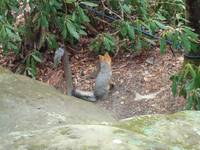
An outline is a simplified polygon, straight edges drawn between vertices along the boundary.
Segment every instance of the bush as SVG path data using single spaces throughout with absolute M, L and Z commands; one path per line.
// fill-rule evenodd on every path
M 71 42 L 78 40 L 81 35 L 86 35 L 83 24 L 89 21 L 89 18 L 85 14 L 82 8 L 73 0 L 68 1 L 56 0 L 33 0 L 28 2 L 24 1 L 19 2 L 15 0 L 7 1 L 2 0 L 0 4 L 0 43 L 2 46 L 5 54 L 9 49 L 13 51 L 17 54 L 21 53 L 25 54 L 24 58 L 26 63 L 26 70 L 28 75 L 35 76 L 35 66 L 37 62 L 41 62 L 40 57 L 39 59 L 38 54 L 41 48 L 48 44 L 48 49 L 55 49 L 57 46 L 58 40 L 62 41 Z M 17 21 L 20 14 L 24 20 L 23 23 L 18 24 Z
M 165 1 L 161 0 L 150 1 L 146 0 L 124 0 L 120 1 L 112 0 L 104 0 L 98 1 L 90 0 L 86 1 L 64 0 L 31 0 L 31 1 L 1 0 L 0 5 L 0 45 L 2 45 L 4 53 L 5 53 L 11 50 L 17 54 L 24 54 L 23 59 L 25 59 L 27 69 L 25 69 L 28 75 L 35 76 L 36 72 L 36 64 L 41 62 L 40 51 L 48 45 L 48 49 L 56 49 L 59 42 L 67 44 L 75 44 L 81 36 L 87 35 L 86 28 L 89 24 L 93 25 L 97 29 L 97 24 L 104 24 L 104 30 L 91 41 L 90 49 L 98 54 L 106 52 L 115 53 L 120 49 L 121 49 L 131 52 L 139 51 L 144 48 L 159 41 L 161 53 L 165 52 L 166 44 L 171 43 L 173 48 L 182 47 L 190 51 L 193 47 L 193 42 L 194 44 L 198 36 L 191 31 L 193 30 L 185 26 L 184 12 L 185 8 L 183 0 L 178 0 L 174 1 L 170 0 Z M 25 20 L 18 24 L 18 17 L 21 16 Z M 110 17 L 108 17 L 113 19 L 111 20 L 102 17 L 102 13 Z M 83 6 L 90 9 L 84 9 L 80 6 Z M 97 16 L 90 13 L 95 13 L 96 11 Z M 161 39 L 157 37 L 161 35 Z
M 185 67 L 176 74 L 171 77 L 172 82 L 173 80 L 172 87 L 172 91 L 174 96 L 176 96 L 178 92 L 179 94 L 179 95 L 184 97 L 187 101 L 186 109 L 192 110 L 190 109 L 200 110 L 200 67 L 198 67 L 195 65 L 190 64 L 186 64 Z

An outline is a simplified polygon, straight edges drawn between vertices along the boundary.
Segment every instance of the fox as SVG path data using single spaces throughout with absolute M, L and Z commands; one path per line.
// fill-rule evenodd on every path
M 99 55 L 99 62 L 97 68 L 97 76 L 95 80 L 95 86 L 93 91 L 84 91 L 77 89 L 73 89 L 72 95 L 78 98 L 89 101 L 94 102 L 100 99 L 101 99 L 105 98 L 108 94 L 113 85 L 112 84 L 111 79 L 112 75 L 111 62 L 111 58 L 108 53 L 105 53 L 105 55 Z
M 63 57 L 64 74 L 66 79 L 67 85 L 67 95 L 76 97 L 80 99 L 92 102 L 96 102 L 97 100 L 106 98 L 108 95 L 110 91 L 114 86 L 114 85 L 111 80 L 112 80 L 112 69 L 111 65 L 112 61 L 110 56 L 107 52 L 103 55 L 98 55 L 99 61 L 96 67 L 97 69 L 97 76 L 96 76 L 94 89 L 91 91 L 84 91 L 73 87 L 72 82 L 72 73 L 69 61 L 69 57 L 65 47 L 60 47 L 60 48 L 56 50 L 54 57 L 54 62 L 58 62 L 62 60 L 61 59 L 62 55 L 64 58 Z

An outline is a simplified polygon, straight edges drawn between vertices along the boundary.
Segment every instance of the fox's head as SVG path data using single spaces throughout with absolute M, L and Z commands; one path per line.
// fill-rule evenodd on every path
M 99 60 L 100 62 L 104 62 L 110 65 L 111 65 L 111 58 L 107 52 L 103 55 L 99 55 Z

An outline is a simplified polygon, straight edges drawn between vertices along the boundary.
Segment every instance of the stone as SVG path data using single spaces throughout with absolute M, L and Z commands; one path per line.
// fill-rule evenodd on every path
M 173 114 L 137 116 L 117 121 L 107 112 L 99 108 L 94 104 L 72 97 L 67 96 L 62 94 L 53 88 L 47 85 L 23 76 L 12 74 L 8 72 L 1 72 L 0 75 L 0 150 L 116 150 L 180 150 L 196 150 L 200 149 L 200 112 L 194 111 L 184 111 Z
M 0 66 L 0 74 L 5 73 L 11 73 L 11 71 L 9 71 L 9 70 L 4 68 Z
M 30 130 L 35 130 L 40 129 L 45 127 L 46 128 L 58 125 L 71 124 L 94 124 L 102 122 L 109 122 L 114 120 L 109 114 L 97 107 L 91 103 L 72 97 L 67 96 L 62 94 L 58 91 L 51 87 L 46 84 L 36 81 L 24 76 L 2 73 L 4 74 L 0 74 L 0 136 L 4 133 L 8 133 L 9 131 Z
M 146 59 L 146 63 L 152 65 L 154 64 L 154 57 L 150 57 Z

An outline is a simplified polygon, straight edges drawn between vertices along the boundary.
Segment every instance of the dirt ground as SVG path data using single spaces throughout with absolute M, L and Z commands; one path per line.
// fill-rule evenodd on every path
M 113 60 L 112 68 L 113 70 L 113 81 L 115 85 L 114 88 L 106 99 L 98 101 L 95 104 L 107 110 L 113 114 L 117 119 L 120 119 L 139 115 L 161 113 L 172 113 L 183 109 L 184 103 L 184 99 L 179 97 L 174 98 L 172 95 L 170 86 L 171 86 L 170 76 L 180 68 L 183 61 L 183 57 L 178 53 L 175 58 L 169 50 L 164 55 L 160 55 L 159 49 L 153 49 L 144 52 L 140 55 L 135 57 L 129 54 L 123 54 L 125 55 L 118 54 Z M 91 90 L 94 85 L 94 79 L 91 79 L 91 75 L 95 68 L 98 58 L 90 53 L 85 53 L 83 52 L 71 58 L 71 64 L 73 75 L 74 86 L 81 89 L 86 90 Z M 62 66 L 58 67 L 56 70 L 52 70 L 51 67 L 43 66 L 39 74 L 38 79 L 44 82 L 46 82 L 63 92 L 66 92 L 66 84 L 63 75 Z
M 111 112 L 116 119 L 121 119 L 138 115 L 150 114 L 163 113 L 172 113 L 183 109 L 184 103 L 184 99 L 179 97 L 173 98 L 170 87 L 171 85 L 170 76 L 180 68 L 183 61 L 183 57 L 178 53 L 175 58 L 169 50 L 164 55 L 160 55 L 159 49 L 154 48 L 151 50 L 147 50 L 138 56 L 133 57 L 133 55 L 127 54 L 119 54 L 113 58 L 113 64 L 112 62 L 114 88 L 106 99 L 98 101 L 95 104 Z M 81 51 L 80 53 L 71 58 L 71 64 L 73 75 L 73 83 L 75 87 L 85 90 L 91 90 L 94 85 L 94 79 L 91 79 L 92 73 L 94 72 L 95 68 L 98 58 L 89 52 Z M 53 54 L 49 52 L 45 56 L 42 64 L 38 66 L 38 71 L 37 79 L 43 82 L 45 82 L 53 86 L 59 90 L 63 93 L 66 93 L 66 84 L 63 73 L 62 64 L 55 69 L 52 62 Z M 0 54 L 0 64 L 7 67 L 11 69 L 15 67 L 14 60 L 12 56 L 7 56 L 7 60 L 2 56 Z
M 169 52 L 162 56 L 161 57 L 160 53 L 158 49 L 149 51 L 146 55 L 134 58 L 127 60 L 127 62 L 122 62 L 119 58 L 113 65 L 113 81 L 115 81 L 115 90 L 112 92 L 107 100 L 97 102 L 97 106 L 98 105 L 112 112 L 116 118 L 120 119 L 130 117 L 136 115 L 154 114 L 161 113 L 172 113 L 183 109 L 184 103 L 184 99 L 179 97 L 173 98 L 171 90 L 171 81 L 169 80 L 170 76 L 174 73 L 180 68 L 184 58 L 180 55 L 175 57 Z

